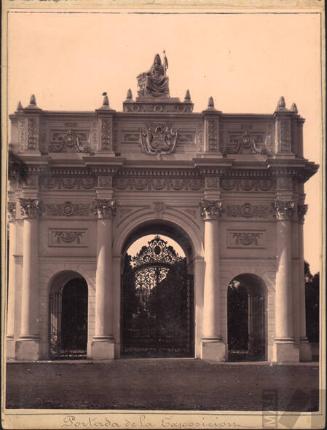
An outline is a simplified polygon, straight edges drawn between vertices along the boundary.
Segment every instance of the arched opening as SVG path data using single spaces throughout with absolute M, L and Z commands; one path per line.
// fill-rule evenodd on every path
M 65 271 L 57 275 L 52 282 L 49 301 L 49 354 L 51 359 L 75 359 L 86 358 L 87 348 L 87 330 L 88 308 L 88 289 L 86 281 L 82 276 L 75 272 Z
M 263 280 L 257 276 L 252 274 L 243 274 L 235 277 L 229 284 L 227 297 L 228 305 L 228 341 L 229 361 L 251 360 L 256 361 L 265 360 L 266 356 L 266 349 L 265 292 L 266 289 Z
M 152 223 L 140 227 L 127 238 L 123 251 L 121 302 L 121 355 L 126 356 L 151 357 L 194 357 L 194 315 L 192 247 L 188 238 L 180 229 L 170 224 Z

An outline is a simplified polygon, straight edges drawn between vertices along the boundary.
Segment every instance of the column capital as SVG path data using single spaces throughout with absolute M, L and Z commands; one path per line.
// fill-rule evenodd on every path
M 98 219 L 110 219 L 115 215 L 116 211 L 116 204 L 115 200 L 109 199 L 96 199 L 93 205 L 93 209 L 94 213 L 98 216 Z
M 308 205 L 306 204 L 298 204 L 297 208 L 298 222 L 302 224 L 304 223 L 304 218 L 306 214 L 308 209 Z
M 11 201 L 9 202 L 8 203 L 8 207 L 7 205 L 8 211 L 8 221 L 10 222 L 14 222 L 16 219 L 16 202 Z
M 200 203 L 201 215 L 204 220 L 204 221 L 217 219 L 221 214 L 223 210 L 222 207 L 222 202 L 219 200 L 210 200 L 204 199 L 200 201 Z
M 278 221 L 282 221 L 291 220 L 293 216 L 295 207 L 295 202 L 291 200 L 286 201 L 282 200 L 275 200 L 273 204 L 273 207 L 275 212 L 275 216 Z
M 41 202 L 39 199 L 33 198 L 19 198 L 21 210 L 21 214 L 23 218 L 28 219 L 37 218 L 42 213 Z

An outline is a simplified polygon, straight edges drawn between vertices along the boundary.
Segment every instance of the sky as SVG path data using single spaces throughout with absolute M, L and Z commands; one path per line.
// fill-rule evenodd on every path
M 9 14 L 8 45 L 8 113 L 15 111 L 19 99 L 25 107 L 32 93 L 36 95 L 38 106 L 48 110 L 93 110 L 101 106 L 103 92 L 107 91 L 112 109 L 120 110 L 129 87 L 136 96 L 136 75 L 150 68 L 155 54 L 160 53 L 165 49 L 169 64 L 170 95 L 183 98 L 187 89 L 190 90 L 195 112 L 200 112 L 206 108 L 209 95 L 214 97 L 216 108 L 227 113 L 273 113 L 280 96 L 284 95 L 288 108 L 295 101 L 300 113 L 306 120 L 304 127 L 304 149 L 305 157 L 321 165 L 322 155 L 321 116 L 320 17 L 316 14 L 206 14 L 161 14 L 57 13 L 19 13 Z M 305 258 L 310 264 L 312 272 L 319 271 L 322 235 L 321 169 L 307 184 L 305 190 L 309 207 L 305 225 Z

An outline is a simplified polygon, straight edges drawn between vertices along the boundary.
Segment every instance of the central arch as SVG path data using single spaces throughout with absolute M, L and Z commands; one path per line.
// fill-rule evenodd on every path
M 175 224 L 161 220 L 156 220 L 142 223 L 132 230 L 126 238 L 122 248 L 121 281 L 121 356 L 153 357 L 194 357 L 194 272 L 193 263 L 194 255 L 192 243 L 186 232 Z M 152 239 L 143 243 L 143 247 L 138 256 L 140 262 L 145 253 L 152 252 L 158 256 L 151 263 L 139 264 L 133 268 L 137 258 L 131 259 L 127 252 L 130 247 L 136 240 L 151 235 L 155 235 Z M 181 256 L 175 253 L 173 242 L 177 243 L 181 248 L 185 256 Z M 140 286 L 144 286 L 147 281 L 151 286 L 146 294 L 140 294 Z M 162 250 L 162 255 L 171 255 L 166 262 L 160 261 L 160 254 Z M 156 282 L 149 281 L 152 271 L 155 275 Z M 138 277 L 143 270 L 146 276 Z M 167 242 L 163 237 L 169 238 Z M 164 271 L 164 276 L 160 273 Z

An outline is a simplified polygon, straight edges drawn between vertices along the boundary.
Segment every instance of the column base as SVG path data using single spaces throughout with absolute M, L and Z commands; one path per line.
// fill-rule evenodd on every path
M 12 360 L 15 359 L 15 344 L 14 337 L 12 336 L 7 336 L 6 341 L 6 355 L 8 360 Z
M 305 362 L 313 361 L 312 360 L 312 352 L 311 345 L 308 340 L 309 339 L 304 338 L 302 339 L 300 339 L 300 361 Z
M 226 360 L 226 346 L 224 342 L 222 340 L 218 339 L 202 339 L 201 348 L 201 359 L 204 360 L 210 360 L 214 361 L 221 362 Z
M 275 340 L 273 347 L 273 356 L 272 361 L 277 363 L 298 362 L 300 361 L 299 347 L 295 344 L 294 340 Z
M 34 361 L 39 360 L 40 356 L 40 350 L 39 339 L 34 337 L 30 337 L 32 338 L 20 338 L 20 339 L 16 341 L 15 350 L 15 356 L 16 360 L 29 361 Z
M 110 360 L 115 358 L 115 345 L 114 340 L 111 336 L 111 338 L 107 337 L 94 337 L 93 340 L 91 347 L 91 356 L 93 360 Z

